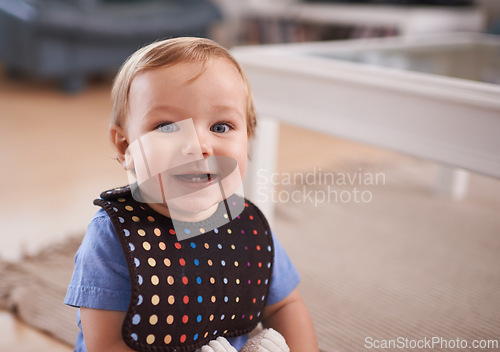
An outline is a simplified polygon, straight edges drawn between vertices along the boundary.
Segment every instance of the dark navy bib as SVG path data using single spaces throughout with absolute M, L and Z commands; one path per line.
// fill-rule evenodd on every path
M 230 198 L 230 202 L 245 202 L 244 209 L 239 216 L 228 223 L 211 231 L 205 231 L 202 226 L 210 224 L 210 219 L 194 224 L 186 222 L 186 231 L 196 225 L 201 235 L 181 241 L 177 240 L 172 220 L 152 210 L 147 204 L 138 202 L 132 198 L 129 186 L 104 192 L 94 203 L 104 208 L 111 219 L 125 254 L 130 275 L 132 292 L 131 300 L 122 329 L 122 334 L 126 344 L 134 350 L 162 352 L 193 351 L 219 336 L 232 337 L 243 335 L 254 329 L 260 320 L 267 298 L 271 277 L 274 254 L 272 238 L 268 223 L 258 208 L 248 201 L 236 196 Z M 222 216 L 225 208 L 220 204 L 215 215 Z

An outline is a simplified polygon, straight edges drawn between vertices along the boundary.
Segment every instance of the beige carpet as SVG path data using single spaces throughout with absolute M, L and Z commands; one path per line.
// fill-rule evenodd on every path
M 394 155 L 392 159 L 375 165 L 368 165 L 359 159 L 354 165 L 336 164 L 324 173 L 341 171 L 355 173 L 361 168 L 366 172 L 384 172 L 387 184 L 375 186 L 358 186 L 359 190 L 371 192 L 372 203 L 322 203 L 315 207 L 310 202 L 278 204 L 277 223 L 275 230 L 302 273 L 301 291 L 312 313 L 320 341 L 320 347 L 325 351 L 360 351 L 387 340 L 404 343 L 406 348 L 390 348 L 386 350 L 453 351 L 462 350 L 453 345 L 457 338 L 472 344 L 475 339 L 493 339 L 498 343 L 500 324 L 500 191 L 499 181 L 476 175 L 472 175 L 470 193 L 464 201 L 455 202 L 432 195 L 435 165 L 410 158 Z M 282 188 L 281 192 L 328 192 L 328 186 L 311 186 L 295 185 Z M 441 339 L 431 348 L 409 348 L 419 341 L 434 338 Z M 352 192 L 352 186 L 334 187 L 338 191 Z

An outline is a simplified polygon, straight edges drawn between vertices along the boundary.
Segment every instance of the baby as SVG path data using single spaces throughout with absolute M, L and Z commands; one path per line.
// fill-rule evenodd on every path
M 165 351 L 287 351 L 313 352 L 319 349 L 310 315 L 297 289 L 299 275 L 259 209 L 242 196 L 241 184 L 247 168 L 248 142 L 257 126 L 253 100 L 247 79 L 240 66 L 225 49 L 211 40 L 199 38 L 175 38 L 153 43 L 137 51 L 125 62 L 115 80 L 112 93 L 113 105 L 110 135 L 117 152 L 117 158 L 129 175 L 130 185 L 104 192 L 94 203 L 101 207 L 90 223 L 81 246 L 76 255 L 74 272 L 64 303 L 80 308 L 78 318 L 81 329 L 74 351 Z M 265 330 L 250 340 L 248 335 L 261 322 Z

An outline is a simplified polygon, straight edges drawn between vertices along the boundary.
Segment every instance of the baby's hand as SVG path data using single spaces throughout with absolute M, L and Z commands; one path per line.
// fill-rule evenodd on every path
M 208 343 L 209 344 L 202 347 L 200 348 L 202 349 L 198 349 L 194 352 L 237 352 L 237 350 L 223 337 L 219 337 L 215 340 L 213 340 Z
M 265 329 L 257 335 L 248 340 L 246 344 L 242 348 L 239 352 L 289 352 L 290 350 L 283 336 L 278 332 L 270 328 L 271 329 Z

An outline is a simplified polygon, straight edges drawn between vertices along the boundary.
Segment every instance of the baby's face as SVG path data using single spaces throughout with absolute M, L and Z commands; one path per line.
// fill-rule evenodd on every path
M 129 113 L 125 123 L 124 130 L 129 146 L 126 155 L 126 169 L 133 170 L 139 185 L 144 185 L 140 193 L 149 192 L 154 196 L 147 202 L 158 203 L 178 212 L 192 213 L 208 211 L 221 200 L 221 186 L 228 197 L 240 186 L 247 167 L 246 87 L 237 69 L 228 61 L 216 58 L 198 78 L 193 78 L 201 72 L 201 63 L 180 63 L 170 67 L 147 71 L 136 77 L 132 83 L 129 95 Z

